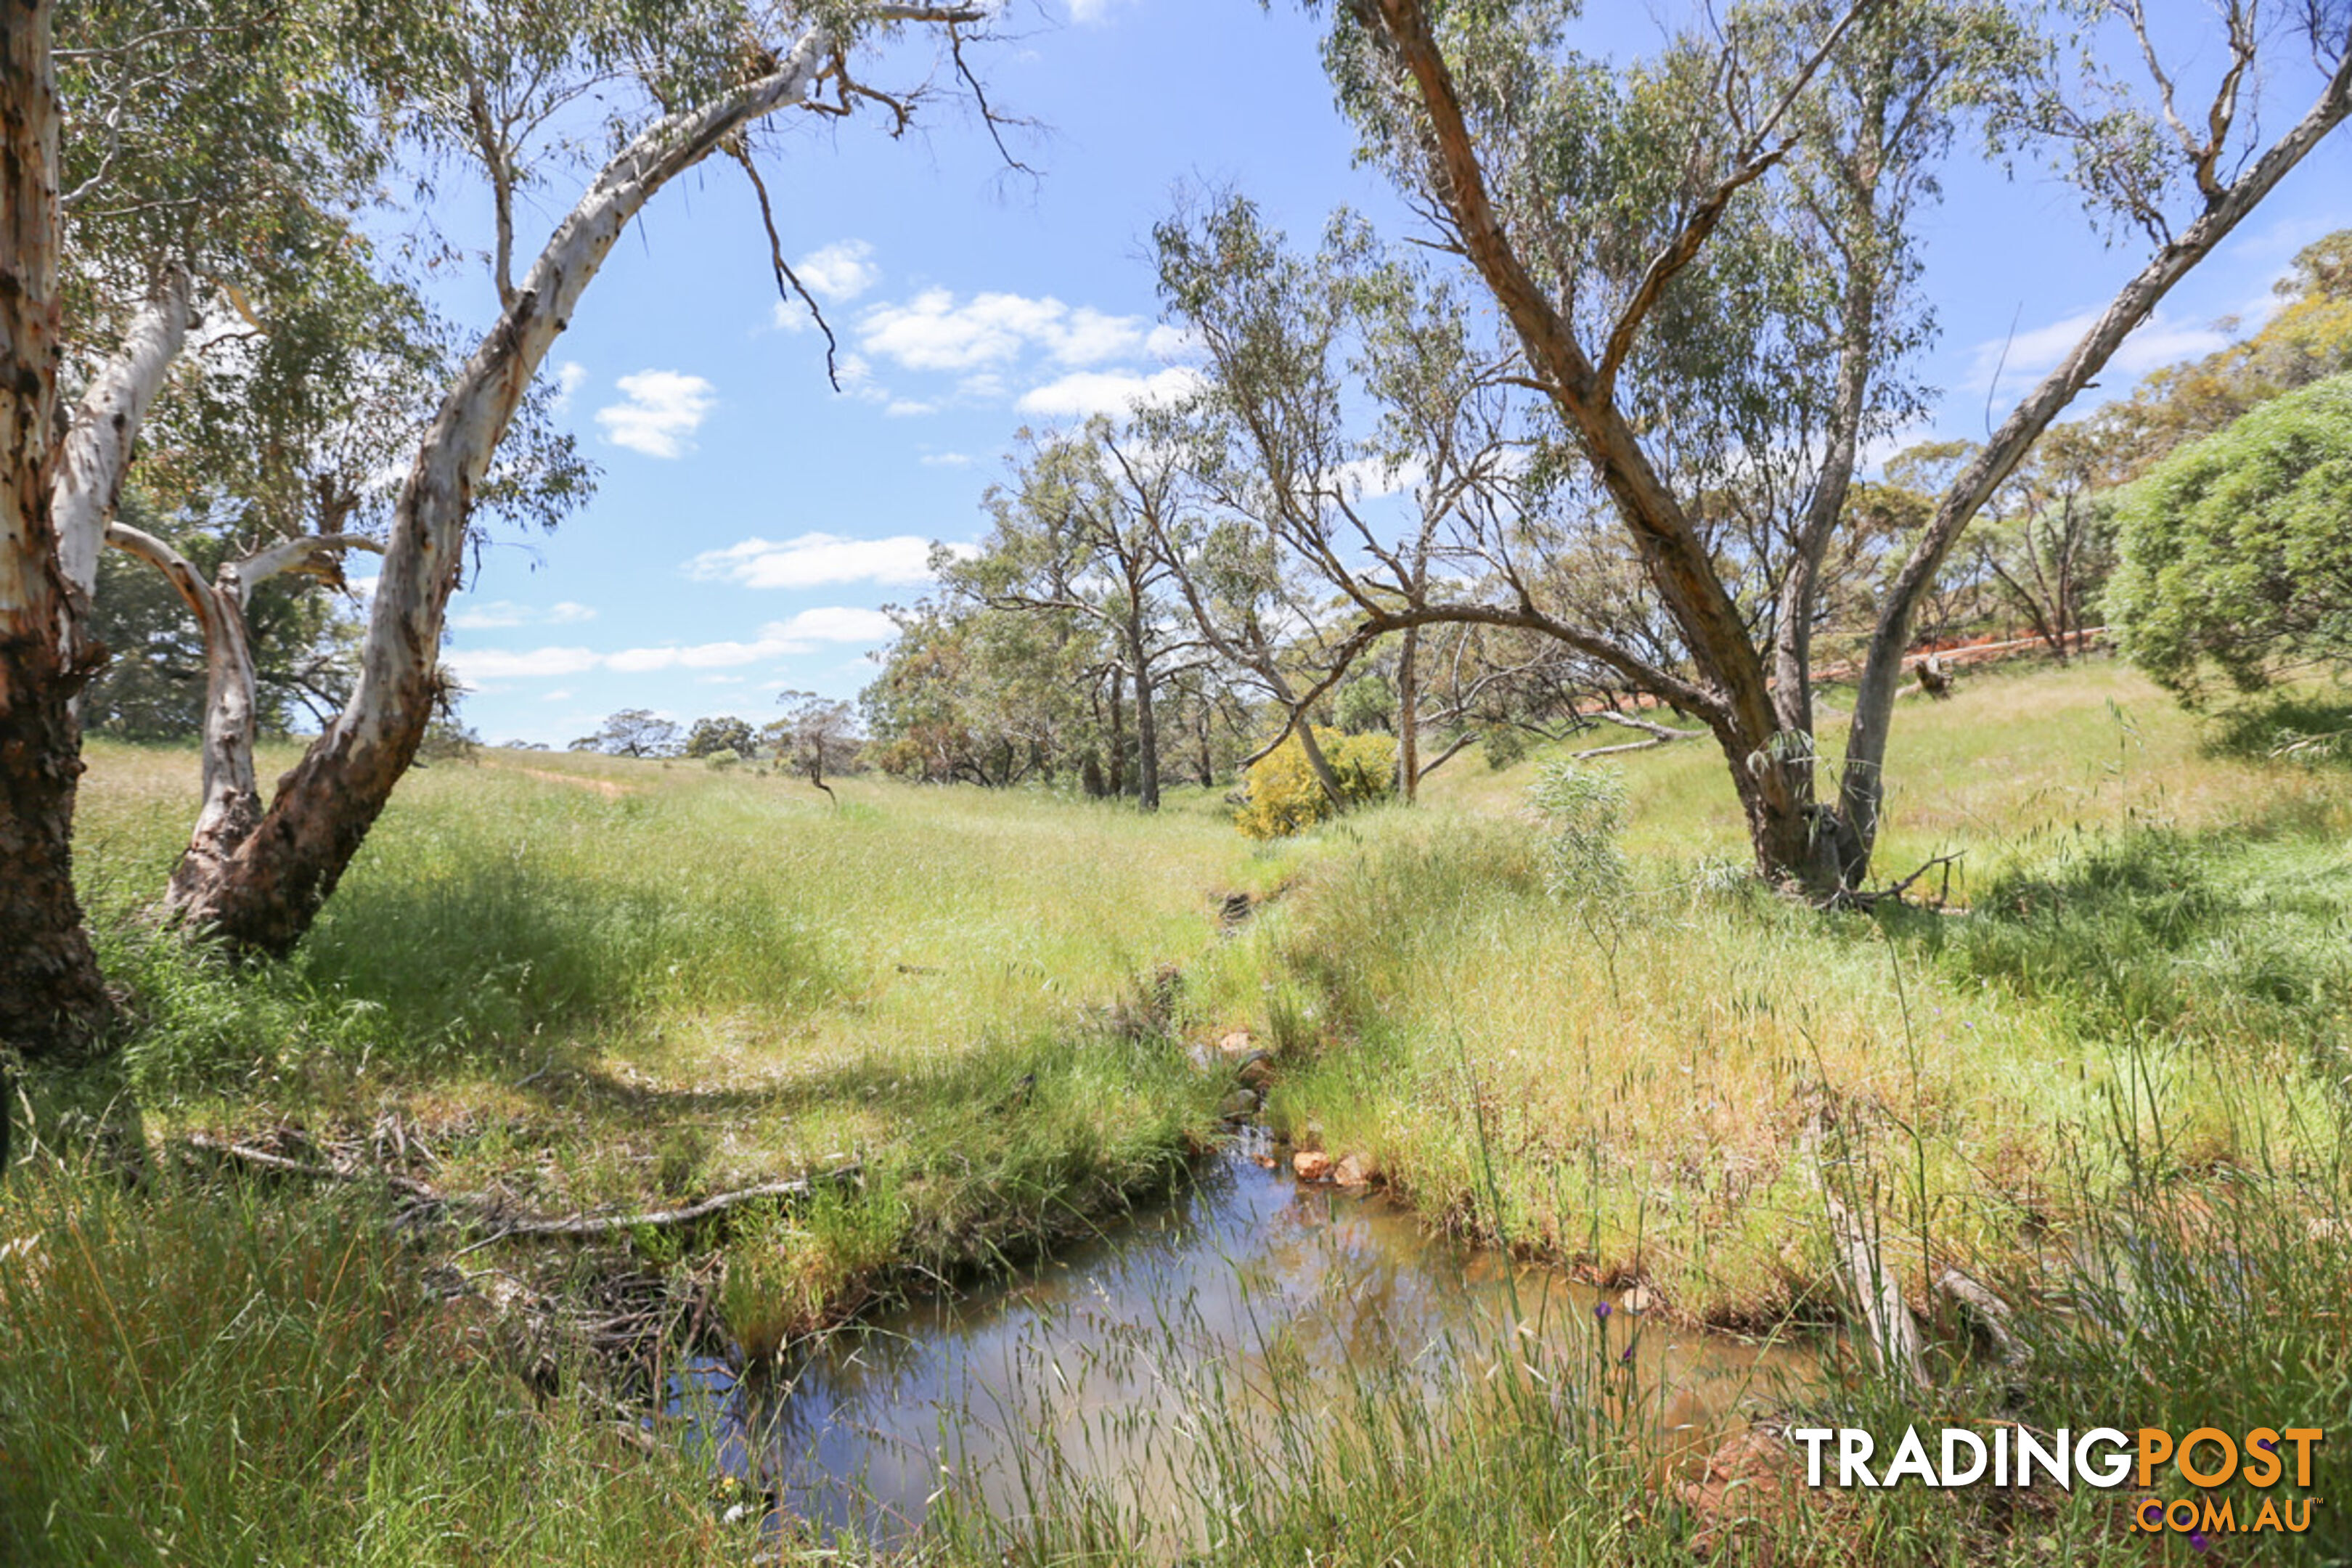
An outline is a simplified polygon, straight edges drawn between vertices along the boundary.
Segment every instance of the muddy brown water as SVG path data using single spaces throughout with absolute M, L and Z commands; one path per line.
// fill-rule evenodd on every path
M 1511 1323 L 1641 1390 L 1642 1418 L 1670 1447 L 1695 1451 L 1819 1380 L 1817 1351 L 1675 1327 L 1626 1310 L 1620 1297 L 1430 1232 L 1412 1214 L 1383 1196 L 1298 1183 L 1264 1142 L 1247 1140 L 1207 1162 L 1183 1194 L 1037 1264 L 967 1294 L 940 1294 L 829 1335 L 778 1378 L 739 1382 L 718 1362 L 698 1363 L 676 1389 L 691 1440 L 750 1490 L 827 1535 L 845 1528 L 884 1544 L 906 1539 L 950 1489 L 1011 1525 L 1048 1501 L 1048 1479 L 1107 1487 L 1144 1514 L 1166 1517 L 1188 1487 L 1189 1435 L 1202 1409 L 1234 1410 L 1265 1431 L 1269 1399 L 1324 1404 L 1317 1420 L 1338 1420 L 1368 1368 L 1439 1397 L 1491 1365 Z

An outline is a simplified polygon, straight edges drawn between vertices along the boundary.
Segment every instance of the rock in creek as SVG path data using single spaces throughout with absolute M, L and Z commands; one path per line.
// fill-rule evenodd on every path
M 1373 1162 L 1365 1155 L 1356 1153 L 1348 1155 L 1339 1164 L 1333 1173 L 1333 1180 L 1342 1187 L 1355 1188 L 1368 1185 L 1377 1173 Z
M 1294 1171 L 1298 1179 L 1308 1182 L 1318 1182 L 1328 1178 L 1334 1163 L 1327 1153 L 1317 1150 L 1302 1150 L 1294 1155 L 1292 1163 Z

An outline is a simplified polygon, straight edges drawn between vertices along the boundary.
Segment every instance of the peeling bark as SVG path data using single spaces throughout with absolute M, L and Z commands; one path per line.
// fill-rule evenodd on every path
M 530 382 L 624 228 L 664 184 L 700 162 L 746 124 L 805 99 L 835 50 L 832 32 L 816 26 L 768 74 L 705 105 L 667 116 L 636 138 L 607 163 L 547 244 L 444 398 L 397 499 L 353 697 L 285 778 L 263 819 L 217 866 L 192 872 L 179 902 L 184 915 L 239 949 L 283 954 L 305 933 L 412 760 L 431 718 L 441 679 L 436 662 L 448 598 L 456 584 L 474 492 Z
M 57 270 L 61 235 L 58 184 L 61 122 L 51 56 L 52 14 L 48 0 L 0 0 L 6 25 L 0 36 L 0 1041 L 35 1056 L 58 1054 L 84 1043 L 107 1015 L 107 998 L 73 884 L 70 835 L 81 759 L 72 699 L 88 678 L 92 650 L 79 647 L 79 609 L 62 563 L 50 490 L 62 313 Z

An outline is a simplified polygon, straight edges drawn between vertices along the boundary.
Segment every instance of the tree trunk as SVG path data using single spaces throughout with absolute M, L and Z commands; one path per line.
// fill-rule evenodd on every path
M 373 540 L 347 535 L 311 536 L 285 542 L 219 569 L 217 583 L 207 583 L 197 569 L 168 543 L 134 527 L 115 521 L 105 531 L 108 543 L 155 567 L 174 587 L 197 621 L 206 654 L 206 693 L 200 740 L 202 793 L 196 825 L 168 884 L 163 908 L 174 916 L 185 917 L 194 893 L 219 877 L 224 864 L 261 819 L 262 808 L 255 762 L 258 710 L 257 680 L 246 612 L 253 588 L 281 571 L 299 570 L 340 583 L 340 552 L 349 549 L 381 549 Z
M 410 763 L 432 716 L 442 682 L 436 662 L 447 600 L 456 584 L 474 491 L 541 363 L 626 225 L 662 185 L 700 162 L 748 122 L 803 100 L 835 49 L 830 32 L 812 27 L 773 71 L 702 107 L 670 115 L 643 133 L 609 162 L 545 247 L 500 318 L 468 359 L 436 416 L 399 494 L 363 647 L 361 674 L 351 701 L 285 778 L 263 819 L 212 868 L 192 874 L 181 904 L 189 920 L 212 928 L 233 947 L 282 954 L 306 931 Z
M 51 492 L 61 311 L 57 272 L 61 235 L 57 187 L 61 122 L 51 58 L 52 13 L 48 0 L 0 0 L 7 23 L 0 43 L 0 1039 L 32 1056 L 55 1055 L 85 1043 L 107 1015 L 108 1000 L 74 888 L 70 832 L 81 762 L 72 700 L 104 651 L 79 644 L 80 608 L 62 566 Z
M 1420 773 L 1418 758 L 1418 689 L 1417 656 L 1420 627 L 1408 627 L 1402 637 L 1397 685 L 1397 785 L 1400 795 L 1409 804 L 1416 800 Z
M 1115 667 L 1110 674 L 1108 793 L 1112 798 L 1123 798 L 1126 792 L 1126 748 L 1124 694 L 1125 671 Z
M 1129 638 L 1131 653 L 1136 664 L 1135 694 L 1139 798 L 1141 808 L 1151 812 L 1160 808 L 1160 764 L 1153 684 L 1139 630 L 1131 629 Z

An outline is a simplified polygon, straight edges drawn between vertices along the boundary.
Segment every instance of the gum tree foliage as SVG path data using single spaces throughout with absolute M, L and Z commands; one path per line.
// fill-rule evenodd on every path
M 675 722 L 646 709 L 625 709 L 608 716 L 596 731 L 571 742 L 568 751 L 589 752 L 636 759 L 656 759 L 678 755 L 680 749 L 680 729 Z
M 1199 395 L 1157 422 L 1156 439 L 1178 452 L 1190 478 L 1181 506 L 1167 510 L 1160 543 L 1204 645 L 1293 716 L 1305 710 L 1355 657 L 1384 653 L 1400 790 L 1410 799 L 1428 768 L 1421 762 L 1423 626 L 1412 614 L 1427 605 L 1438 571 L 1461 565 L 1446 538 L 1502 527 L 1513 437 L 1493 358 L 1470 341 L 1464 301 L 1442 281 L 1387 253 L 1360 219 L 1337 214 L 1313 258 L 1291 254 L 1246 198 L 1228 193 L 1203 203 L 1190 200 L 1156 231 L 1161 299 L 1203 345 L 1207 383 Z M 1340 655 L 1327 631 L 1334 590 L 1346 608 L 1402 617 L 1384 648 L 1370 640 Z M 1344 794 L 1311 726 L 1299 737 L 1305 762 L 1334 803 Z M 1286 722 L 1260 751 L 1287 741 Z M 1406 520 L 1391 533 L 1388 519 L 1400 509 Z
M 684 745 L 683 754 L 688 758 L 698 759 L 726 753 L 748 760 L 759 754 L 759 740 L 751 726 L 744 720 L 730 715 L 698 719 L 692 725 Z
M 780 693 L 777 700 L 787 710 L 782 717 L 761 727 L 760 742 L 771 750 L 779 765 L 806 776 L 810 783 L 831 795 L 824 777 L 851 771 L 857 765 L 863 740 L 857 732 L 856 711 L 851 704 L 807 691 L 789 690 Z
M 204 630 L 170 579 L 140 559 L 117 549 L 101 558 L 90 623 L 92 634 L 110 650 L 110 658 L 82 692 L 81 718 L 89 731 L 140 742 L 184 740 L 201 734 L 213 697 Z M 243 611 L 255 681 L 254 722 L 259 734 L 285 734 L 330 720 L 348 698 L 356 669 L 357 619 L 344 600 L 281 575 L 258 587 Z M 158 537 L 211 580 L 236 543 L 201 525 L 174 528 L 136 490 L 125 490 L 119 521 Z
M 1181 479 L 1169 453 L 1137 430 L 1122 431 L 1098 417 L 1069 435 L 1019 433 L 1009 481 L 991 488 L 984 500 L 992 526 L 971 556 L 949 563 L 944 578 L 949 592 L 995 610 L 1035 615 L 1053 663 L 1078 662 L 1090 689 L 1106 695 L 1108 794 L 1124 794 L 1129 702 L 1133 717 L 1136 795 L 1143 810 L 1158 809 L 1162 769 L 1157 698 L 1161 688 L 1200 648 L 1180 616 L 1171 563 L 1160 545 L 1171 509 L 1180 504 Z
M 1429 242 L 1460 258 L 1500 311 L 1591 519 L 1615 534 L 1672 632 L 1665 658 L 1595 626 L 1540 593 L 1539 562 L 1502 554 L 1474 593 L 1407 609 L 1359 608 L 1343 655 L 1403 626 L 1451 620 L 1521 626 L 1558 639 L 1636 689 L 1701 720 L 1724 752 L 1762 875 L 1832 900 L 1862 888 L 1878 833 L 1887 733 L 1918 616 L 1964 530 L 2042 434 L 2162 298 L 2352 110 L 2352 11 L 2314 3 L 2276 18 L 2252 3 L 2226 8 L 2218 60 L 2196 82 L 2164 61 L 2136 5 L 2077 6 L 2065 40 L 2039 37 L 2005 6 L 1921 0 L 1746 5 L 1628 66 L 1609 65 L 1576 48 L 1576 7 L 1563 0 L 1333 0 L 1327 61 L 1369 155 L 1385 167 L 1424 219 Z M 2119 232 L 2144 236 L 2147 259 L 2068 353 L 1948 479 L 1877 598 L 1841 776 L 1821 778 L 1813 736 L 1811 637 L 1822 613 L 1822 567 L 1844 521 L 1859 453 L 1917 405 L 1903 369 L 1933 327 L 1916 289 L 1917 224 L 1965 115 L 1985 127 L 1998 153 L 2047 158 Z M 2296 55 L 2317 63 L 2317 93 L 2266 147 L 2254 140 L 2250 109 L 2257 83 L 2288 84 Z M 2147 85 L 2135 89 L 2101 62 L 2145 56 Z
M 0 1029 L 38 1049 L 87 1035 L 104 1010 L 69 885 L 72 782 L 80 770 L 74 697 L 106 658 L 89 620 L 107 532 L 152 406 L 178 373 L 200 315 L 227 316 L 295 288 L 348 233 L 341 222 L 368 184 L 380 142 L 352 106 L 354 13 L 321 1 L 194 0 L 166 5 L 143 0 L 41 0 L 11 7 L 0 120 L 6 126 L 9 237 L 0 262 L 10 315 L 0 350 L 15 405 L 7 459 L 16 493 L 0 536 L 0 637 L 13 668 L 0 678 L 0 754 L 26 785 L 0 789 L 0 862 L 7 864 Z M 230 356 L 234 333 L 215 333 L 205 346 Z
M 2352 373 L 2325 380 L 2264 403 L 2215 435 L 2181 447 L 2123 493 L 2118 508 L 2121 560 L 2107 598 L 2129 655 L 2158 682 L 2193 704 L 2209 700 L 2214 673 L 2240 692 L 2260 692 L 2296 668 L 2352 664 Z

